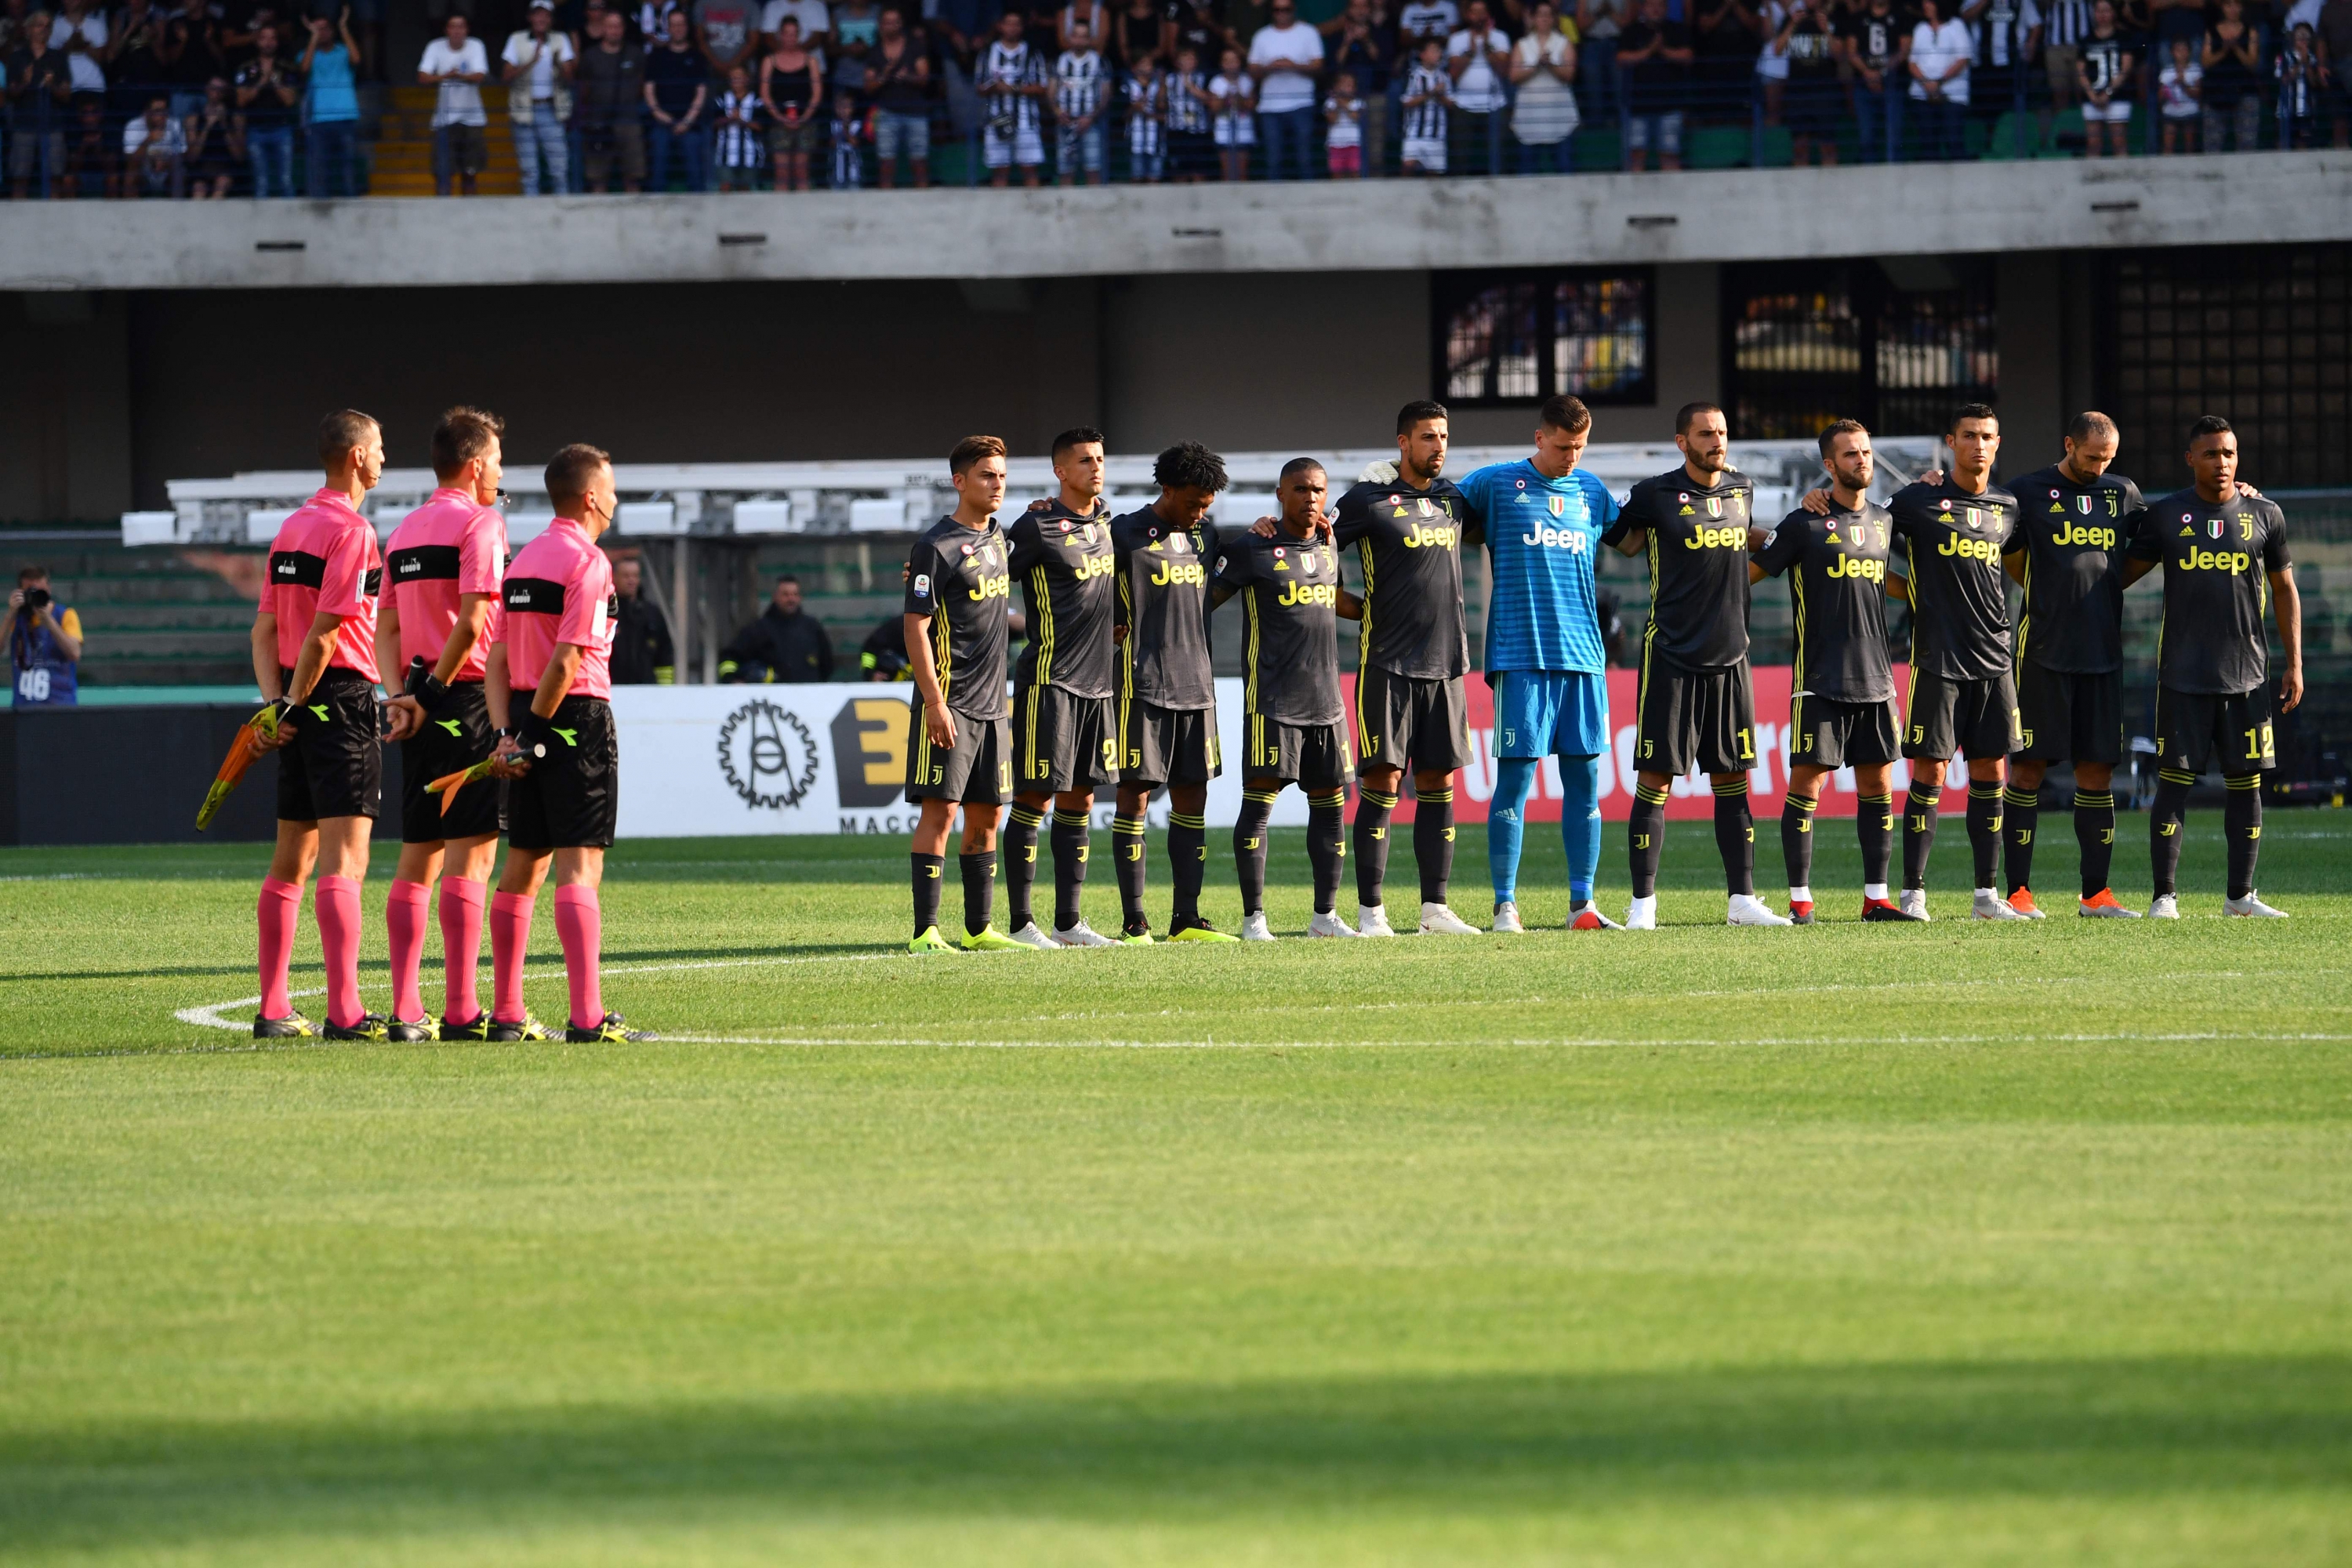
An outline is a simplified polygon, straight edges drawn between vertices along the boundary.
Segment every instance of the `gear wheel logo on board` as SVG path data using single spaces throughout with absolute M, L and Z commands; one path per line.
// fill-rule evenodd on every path
M 812 731 L 797 715 L 766 700 L 754 700 L 736 710 L 722 723 L 717 742 L 718 764 L 730 787 L 752 808 L 780 809 L 800 805 L 814 784 L 820 768 L 820 754 Z

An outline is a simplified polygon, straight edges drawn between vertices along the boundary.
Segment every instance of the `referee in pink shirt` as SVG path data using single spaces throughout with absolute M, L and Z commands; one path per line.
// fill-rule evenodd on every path
M 278 705 L 277 845 L 257 905 L 261 1004 L 252 1029 L 257 1038 L 309 1037 L 313 1027 L 289 1003 L 288 973 L 304 885 L 315 863 L 319 875 L 315 906 L 328 981 L 327 1039 L 382 1040 L 386 1021 L 361 1006 L 357 970 L 361 931 L 360 892 L 381 797 L 382 763 L 374 636 L 383 571 L 373 527 L 357 508 L 380 478 L 383 463 L 382 430 L 373 417 L 347 408 L 327 416 L 320 427 L 319 448 L 327 483 L 284 521 L 272 543 L 251 637 L 255 677 L 266 699 Z
M 387 1034 L 394 1041 L 487 1039 L 490 1018 L 476 996 L 486 895 L 500 827 L 500 787 L 488 783 L 462 787 L 445 810 L 426 784 L 488 757 L 496 742 L 484 689 L 488 625 L 498 601 L 507 551 L 506 522 L 496 507 L 502 473 L 501 419 L 463 405 L 445 412 L 433 434 L 430 452 L 438 487 L 394 532 L 386 546 L 387 588 L 380 607 L 376 637 L 379 668 L 405 670 L 404 694 L 392 698 L 390 738 L 402 744 L 402 849 L 386 910 L 394 998 Z M 445 952 L 445 1009 L 437 1028 L 422 1003 L 418 975 L 435 879 L 440 878 L 439 919 Z
M 559 450 L 545 470 L 545 486 L 557 516 L 545 531 L 516 555 L 504 580 L 485 680 L 492 718 L 499 726 L 499 752 L 518 772 L 509 797 L 509 854 L 491 910 L 495 993 L 488 1038 L 500 1042 L 550 1037 L 525 1007 L 522 986 L 524 960 L 537 892 L 553 859 L 557 923 L 570 988 L 569 1043 L 622 1042 L 652 1039 L 602 1006 L 599 979 L 601 915 L 598 898 L 604 852 L 613 844 L 617 811 L 617 738 L 610 706 L 609 664 L 617 613 L 610 563 L 596 542 L 613 521 L 617 492 L 607 453 L 577 443 Z

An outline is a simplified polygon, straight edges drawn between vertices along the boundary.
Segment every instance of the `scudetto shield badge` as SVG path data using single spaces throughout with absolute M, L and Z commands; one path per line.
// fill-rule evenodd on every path
M 1565 497 L 1555 495 L 1549 498 L 1548 505 L 1550 514 L 1556 517 L 1564 517 L 1565 506 Z

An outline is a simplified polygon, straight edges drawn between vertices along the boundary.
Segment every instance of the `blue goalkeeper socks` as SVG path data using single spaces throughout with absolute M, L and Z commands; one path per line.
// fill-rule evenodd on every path
M 1496 786 L 1490 804 L 1488 822 L 1488 854 L 1496 902 L 1516 901 L 1516 879 L 1521 855 L 1524 810 L 1540 760 L 1529 758 L 1499 758 Z
M 1580 905 L 1591 899 L 1601 848 L 1601 819 L 1599 803 L 1600 760 L 1597 755 L 1560 757 L 1559 762 L 1562 790 L 1561 829 L 1573 904 Z

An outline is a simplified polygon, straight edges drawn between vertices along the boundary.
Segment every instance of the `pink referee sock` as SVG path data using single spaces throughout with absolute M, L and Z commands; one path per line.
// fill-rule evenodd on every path
M 557 888 L 555 917 L 563 951 L 570 997 L 570 1020 L 573 1027 L 594 1028 L 604 1017 L 600 991 L 601 911 L 597 889 L 583 885 L 569 885 Z
M 289 968 L 298 924 L 302 891 L 301 884 L 265 877 L 257 900 L 258 970 L 262 992 L 260 1016 L 282 1019 L 292 1010 L 289 994 Z
M 490 920 L 494 970 L 493 1019 L 517 1024 L 528 1016 L 523 992 L 524 963 L 536 899 L 500 891 L 491 897 Z
M 468 1023 L 479 1016 L 480 1008 L 477 993 L 477 976 L 485 910 L 485 883 L 445 875 L 440 883 L 439 920 L 445 948 L 445 1019 Z
M 390 887 L 385 913 L 394 994 L 392 1018 L 403 1022 L 415 1022 L 425 1016 L 420 991 L 419 972 L 427 923 L 426 909 L 432 890 L 426 884 L 396 879 Z
M 356 1024 L 365 1013 L 360 999 L 357 972 L 362 930 L 359 879 L 348 877 L 331 876 L 318 879 L 313 908 L 320 931 L 327 973 L 329 1023 L 346 1028 Z

